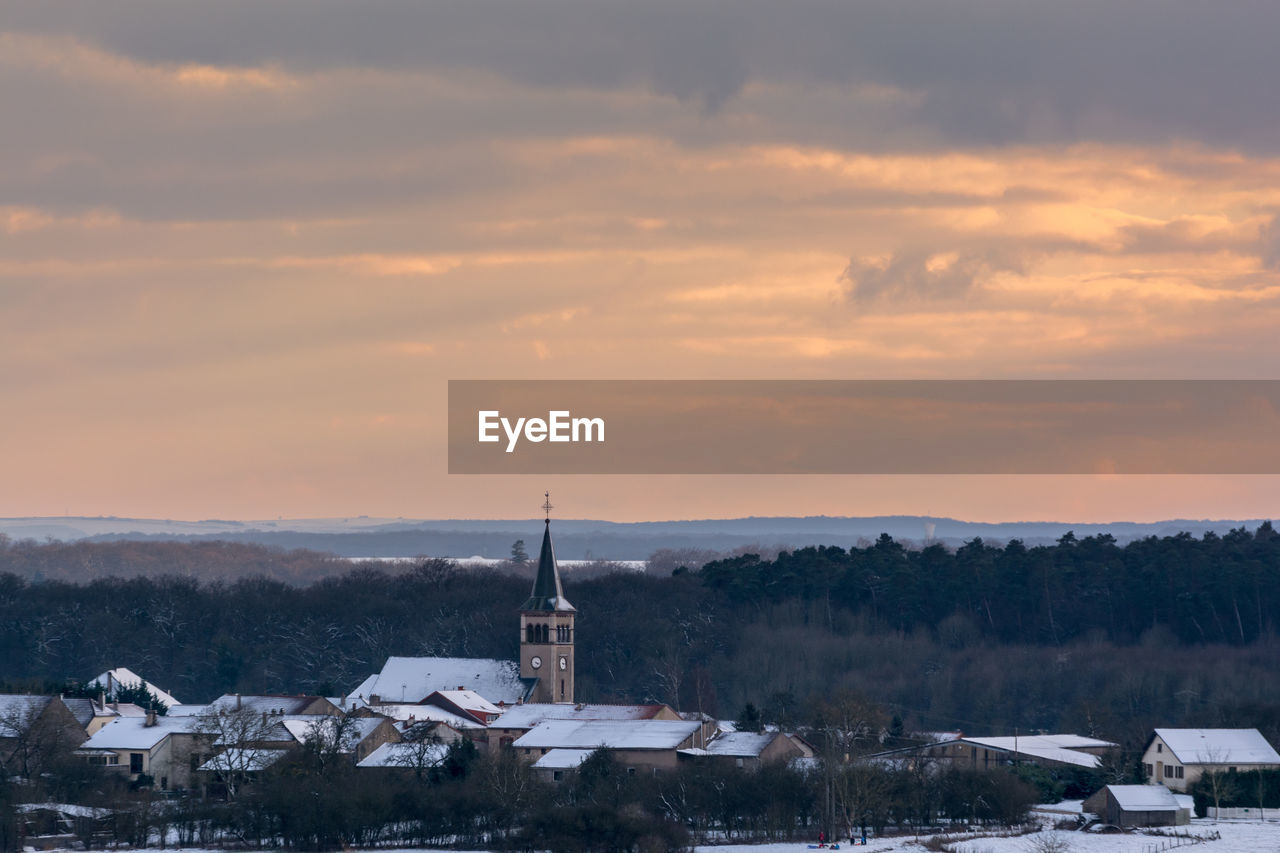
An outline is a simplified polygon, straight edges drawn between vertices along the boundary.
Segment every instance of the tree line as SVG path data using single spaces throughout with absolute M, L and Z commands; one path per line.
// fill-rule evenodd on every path
M 998 548 L 975 540 L 952 552 L 937 545 L 913 551 L 886 537 L 865 546 L 785 550 L 768 559 L 744 555 L 662 574 L 604 571 L 592 577 L 565 575 L 566 594 L 579 610 L 577 690 L 584 701 L 659 702 L 733 719 L 750 702 L 772 723 L 802 725 L 822 698 L 843 690 L 862 695 L 913 727 L 999 735 L 1011 730 L 1069 730 L 1124 742 L 1140 742 L 1155 725 L 1257 726 L 1275 743 L 1280 736 L 1280 676 L 1274 618 L 1280 604 L 1280 538 L 1267 524 L 1254 532 L 1147 539 L 1119 547 L 1105 537 L 1065 538 L 1054 546 L 1027 548 L 1015 542 Z M 432 655 L 516 659 L 519 639 L 515 610 L 528 594 L 529 576 L 432 560 L 397 569 L 366 563 L 303 585 L 257 575 L 231 579 L 174 574 L 73 582 L 55 579 L 58 544 L 25 549 L 49 548 L 50 573 L 42 580 L 0 573 L 0 680 L 11 690 L 58 690 L 112 667 L 125 665 L 187 702 L 203 702 L 227 692 L 346 694 L 392 655 Z M 184 566 L 182 551 L 206 546 L 162 543 L 178 550 L 173 566 Z

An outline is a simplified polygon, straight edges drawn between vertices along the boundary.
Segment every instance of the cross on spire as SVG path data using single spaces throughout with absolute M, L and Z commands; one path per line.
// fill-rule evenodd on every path
M 542 506 L 546 515 L 545 523 L 549 524 L 549 520 L 550 512 L 553 507 L 549 499 L 549 491 L 545 491 L 544 496 L 545 500 Z

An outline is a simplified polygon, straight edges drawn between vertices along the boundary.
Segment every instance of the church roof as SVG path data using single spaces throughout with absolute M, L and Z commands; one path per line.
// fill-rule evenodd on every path
M 376 695 L 380 700 L 406 704 L 420 702 L 433 692 L 460 688 L 473 691 L 492 703 L 514 704 L 530 696 L 534 680 L 520 678 L 518 663 L 503 660 L 430 657 L 393 657 L 388 658 L 381 672 L 365 680 L 348 698 L 348 702 L 356 704 L 373 704 L 372 697 Z
M 576 609 L 565 599 L 551 541 L 548 518 L 546 525 L 540 553 L 538 570 L 531 596 L 521 607 L 521 611 L 565 611 L 572 612 Z

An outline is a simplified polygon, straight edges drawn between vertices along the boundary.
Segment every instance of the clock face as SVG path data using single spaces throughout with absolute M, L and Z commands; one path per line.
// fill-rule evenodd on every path
M 559 667 L 562 671 L 567 669 L 567 657 L 559 657 Z
M 540 656 L 533 656 L 530 661 L 532 668 L 536 669 L 540 668 L 542 664 L 542 660 Z

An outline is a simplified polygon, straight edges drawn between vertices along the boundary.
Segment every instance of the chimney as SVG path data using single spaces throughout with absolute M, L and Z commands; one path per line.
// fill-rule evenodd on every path
M 235 710 L 238 711 L 242 710 L 242 703 L 241 694 L 237 693 L 235 696 Z
M 144 723 L 144 727 L 152 727 L 156 725 L 157 716 L 155 710 L 151 710 L 147 712 Z
M 265 709 L 262 713 L 262 722 L 264 726 L 267 724 L 268 713 Z
M 106 699 L 106 694 L 105 690 L 100 691 L 99 700 L 99 704 L 101 712 L 105 714 L 107 706 Z

